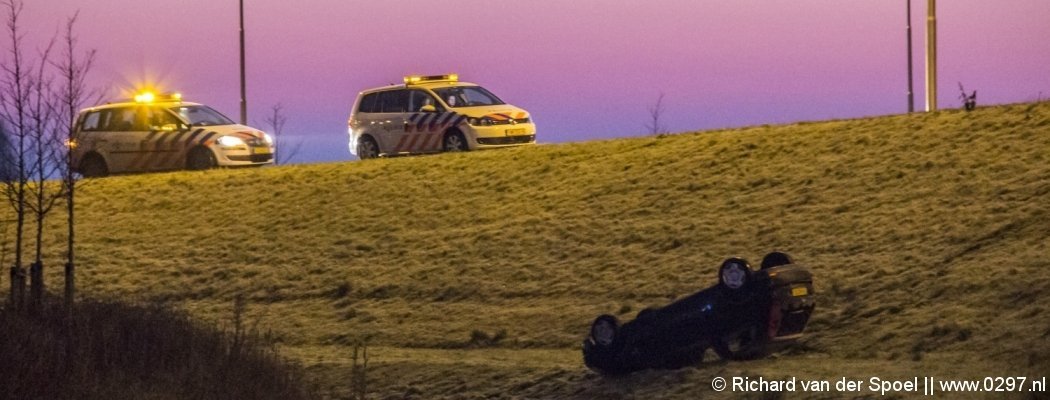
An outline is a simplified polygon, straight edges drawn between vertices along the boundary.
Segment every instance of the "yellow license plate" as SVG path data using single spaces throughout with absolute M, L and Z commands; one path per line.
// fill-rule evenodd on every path
M 797 288 L 793 288 L 791 293 L 793 297 L 797 297 L 806 296 L 808 293 L 808 289 L 805 287 L 795 287 Z
M 271 152 L 270 148 L 266 147 L 257 147 L 251 149 L 251 153 L 254 154 L 270 154 Z
M 522 128 L 520 129 L 507 129 L 505 132 L 507 136 L 514 135 L 522 135 L 526 133 L 526 129 Z

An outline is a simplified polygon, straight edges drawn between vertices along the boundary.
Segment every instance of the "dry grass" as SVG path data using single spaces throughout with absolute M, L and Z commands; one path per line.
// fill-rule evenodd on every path
M 465 397 L 695 398 L 717 374 L 743 373 L 808 377 L 938 374 L 944 376 L 1022 375 L 1050 371 L 1050 313 L 1043 301 L 1050 287 L 1050 102 L 981 108 L 971 113 L 956 111 L 740 129 L 484 152 L 264 169 L 185 172 L 108 178 L 90 185 L 80 198 L 81 284 L 91 296 L 172 301 L 202 318 L 221 321 L 235 295 L 250 299 L 249 315 L 276 331 L 287 350 L 309 365 L 312 379 L 336 397 L 348 393 L 348 345 L 367 337 L 374 347 L 370 387 L 383 396 L 418 398 Z M 716 265 L 727 256 L 740 255 L 756 260 L 772 248 L 788 251 L 814 270 L 819 299 L 807 336 L 795 350 L 776 359 L 747 363 L 711 364 L 680 371 L 643 373 L 610 382 L 587 372 L 579 359 L 578 346 L 593 316 L 616 311 L 629 318 L 646 305 L 663 303 L 714 283 Z
M 232 399 L 308 399 L 298 369 L 286 365 L 259 335 L 248 330 L 242 325 L 225 332 L 200 326 L 184 314 L 159 305 L 137 306 L 110 302 L 82 301 L 75 307 L 74 318 L 69 319 L 60 303 L 46 306 L 40 314 L 30 318 L 20 313 L 0 311 L 0 399 L 79 399 Z

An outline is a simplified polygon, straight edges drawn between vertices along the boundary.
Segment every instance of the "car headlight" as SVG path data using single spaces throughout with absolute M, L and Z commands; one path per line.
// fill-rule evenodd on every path
M 487 126 L 493 124 L 493 120 L 487 117 L 480 118 L 468 118 L 468 124 L 475 126 Z
M 272 146 L 274 143 L 273 137 L 270 135 L 264 132 L 263 133 L 263 137 L 266 144 Z
M 242 138 L 234 136 L 220 136 L 217 141 L 221 146 L 227 147 L 246 146 L 245 142 Z

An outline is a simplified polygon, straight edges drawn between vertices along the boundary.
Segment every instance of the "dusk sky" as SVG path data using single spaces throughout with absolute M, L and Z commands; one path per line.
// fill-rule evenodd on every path
M 906 111 L 905 0 L 631 0 L 527 1 L 461 0 L 305 1 L 246 0 L 249 124 L 259 128 L 270 105 L 283 102 L 289 121 L 285 132 L 304 141 L 297 163 L 348 160 L 346 124 L 350 106 L 358 91 L 400 81 L 405 74 L 459 73 L 462 80 L 484 85 L 507 102 L 529 110 L 537 123 L 539 141 L 548 143 L 644 135 L 648 107 L 665 93 L 665 123 L 671 132 L 901 113 Z M 27 0 L 23 28 L 35 48 L 78 9 L 81 46 L 99 51 L 90 82 L 107 89 L 111 100 L 119 100 L 138 84 L 150 82 L 184 94 L 186 100 L 208 104 L 236 120 L 239 113 L 237 0 Z M 958 82 L 977 92 L 979 105 L 1050 99 L 1050 0 L 942 0 L 938 3 L 939 107 L 960 108 Z M 916 108 L 922 110 L 924 94 L 924 45 L 926 1 L 914 0 L 912 12 Z

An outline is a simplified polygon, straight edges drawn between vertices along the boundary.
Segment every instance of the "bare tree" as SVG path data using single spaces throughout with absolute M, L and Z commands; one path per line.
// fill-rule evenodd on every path
M 14 178 L 4 182 L 4 192 L 16 214 L 14 253 L 14 264 L 10 270 L 11 282 L 10 301 L 12 308 L 22 308 L 25 288 L 25 272 L 23 268 L 23 244 L 27 203 L 26 199 L 28 182 L 31 175 L 29 160 L 30 123 L 28 119 L 31 91 L 30 72 L 32 68 L 26 65 L 22 49 L 22 34 L 19 29 L 19 19 L 25 4 L 18 0 L 5 0 L 2 4 L 7 12 L 6 26 L 10 41 L 9 58 L 3 63 L 0 87 L 0 117 L 5 123 L 14 142 Z
M 60 185 L 50 179 L 59 172 L 60 142 L 57 137 L 55 114 L 56 105 L 52 95 L 52 83 L 47 69 L 54 44 L 53 39 L 39 55 L 39 62 L 31 73 L 30 82 L 29 105 L 27 114 L 30 125 L 30 155 L 32 175 L 32 183 L 26 187 L 28 197 L 26 207 L 32 214 L 34 220 L 35 236 L 34 259 L 30 266 L 30 285 L 31 311 L 38 311 L 42 300 L 44 287 L 43 276 L 44 265 L 42 258 L 44 223 L 47 215 L 62 196 Z
M 653 106 L 648 107 L 648 112 L 650 117 L 650 121 L 645 126 L 649 133 L 656 135 L 668 133 L 666 127 L 662 124 L 661 119 L 664 112 L 664 107 L 663 102 L 665 95 L 661 92 Z
M 271 107 L 271 112 L 264 120 L 271 130 L 275 147 L 274 164 L 279 165 L 287 163 L 296 157 L 302 145 L 302 140 L 293 141 L 284 136 L 284 127 L 287 121 L 286 117 L 283 112 L 284 110 L 282 103 L 278 103 Z
M 57 125 L 60 135 L 64 135 L 64 157 L 61 157 L 63 192 L 65 196 L 67 216 L 67 247 L 66 251 L 64 299 L 67 311 L 71 310 L 75 294 L 75 197 L 80 175 L 74 172 L 74 161 L 72 155 L 77 144 L 74 137 L 78 110 L 84 107 L 87 101 L 99 101 L 101 95 L 98 90 L 88 89 L 85 79 L 93 64 L 96 54 L 94 49 L 80 53 L 77 47 L 75 27 L 79 12 L 67 20 L 62 41 L 63 46 L 60 60 L 51 63 L 58 70 L 59 88 L 57 92 L 58 112 Z
M 968 96 L 961 82 L 959 82 L 958 85 L 961 93 L 960 95 L 960 99 L 963 103 L 964 109 L 967 111 L 972 111 L 976 108 L 976 103 L 977 91 L 975 90 Z

